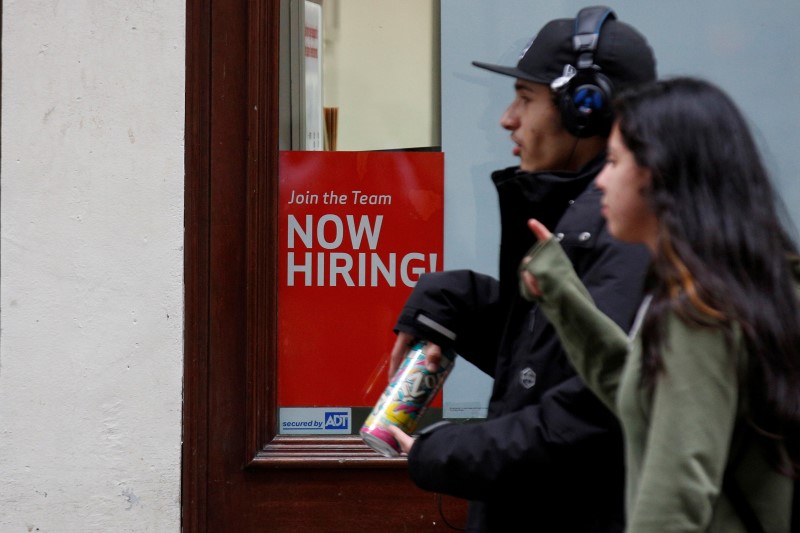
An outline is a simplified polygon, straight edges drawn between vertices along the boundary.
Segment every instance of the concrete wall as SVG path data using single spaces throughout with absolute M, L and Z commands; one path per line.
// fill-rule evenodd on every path
M 58 0 L 2 1 L 2 117 L 0 165 L 0 489 L 0 532 L 76 532 L 179 531 L 182 374 L 183 289 L 182 285 L 185 28 L 185 2 Z

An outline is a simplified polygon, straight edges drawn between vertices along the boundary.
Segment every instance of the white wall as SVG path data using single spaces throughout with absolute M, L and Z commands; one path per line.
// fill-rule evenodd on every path
M 2 1 L 2 110 L 0 166 L 0 495 L 0 532 L 81 532 L 180 531 L 180 483 L 183 289 L 182 285 L 185 2 L 59 0 Z

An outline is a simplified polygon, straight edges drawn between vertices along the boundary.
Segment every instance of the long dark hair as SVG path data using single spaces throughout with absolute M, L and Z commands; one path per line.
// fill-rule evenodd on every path
M 785 473 L 796 476 L 800 462 L 800 309 L 792 268 L 798 252 L 779 218 L 784 214 L 747 123 L 737 106 L 721 89 L 706 81 L 684 77 L 656 82 L 638 90 L 621 94 L 615 108 L 620 134 L 639 165 L 652 171 L 652 187 L 645 192 L 660 223 L 658 242 L 651 269 L 652 300 L 642 326 L 643 351 L 642 384 L 651 387 L 663 367 L 660 353 L 666 338 L 666 318 L 669 311 L 691 325 L 722 329 L 729 344 L 740 334 L 747 351 L 747 361 L 737 361 L 732 351 L 731 365 L 747 365 L 742 391 L 746 416 L 759 435 L 768 441 L 772 464 Z

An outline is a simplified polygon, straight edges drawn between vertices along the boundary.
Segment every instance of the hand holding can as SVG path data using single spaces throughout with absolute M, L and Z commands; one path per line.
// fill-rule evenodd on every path
M 393 425 L 410 434 L 415 430 L 420 419 L 440 389 L 453 367 L 454 355 L 451 350 L 443 350 L 441 361 L 438 369 L 434 372 L 427 370 L 425 362 L 424 341 L 417 341 L 410 349 L 405 359 L 386 388 L 359 432 L 365 443 L 379 453 L 387 457 L 395 457 L 400 455 L 400 448 L 395 438 L 385 429 L 387 425 Z

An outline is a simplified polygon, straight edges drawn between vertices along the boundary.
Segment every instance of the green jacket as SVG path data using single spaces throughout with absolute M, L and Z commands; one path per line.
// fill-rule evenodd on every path
M 732 348 L 726 344 L 721 331 L 689 325 L 674 315 L 669 317 L 666 344 L 662 354 L 664 369 L 652 390 L 640 388 L 641 340 L 636 323 L 628 335 L 596 308 L 556 241 L 551 238 L 534 246 L 529 254 L 532 259 L 525 268 L 537 278 L 542 297 L 536 299 L 557 331 L 571 361 L 587 384 L 620 419 L 624 431 L 626 451 L 626 501 L 627 531 L 638 533 L 693 532 L 745 533 L 745 529 L 722 487 L 723 476 L 730 461 L 733 436 L 749 432 L 739 408 L 740 391 L 736 367 L 748 357 L 742 343 L 737 338 Z M 770 468 L 754 441 L 737 439 L 735 448 L 742 448 L 735 470 L 735 477 L 767 532 L 789 533 L 793 482 Z M 642 316 L 648 302 L 647 298 L 639 312 Z M 523 295 L 533 299 L 522 284 Z

